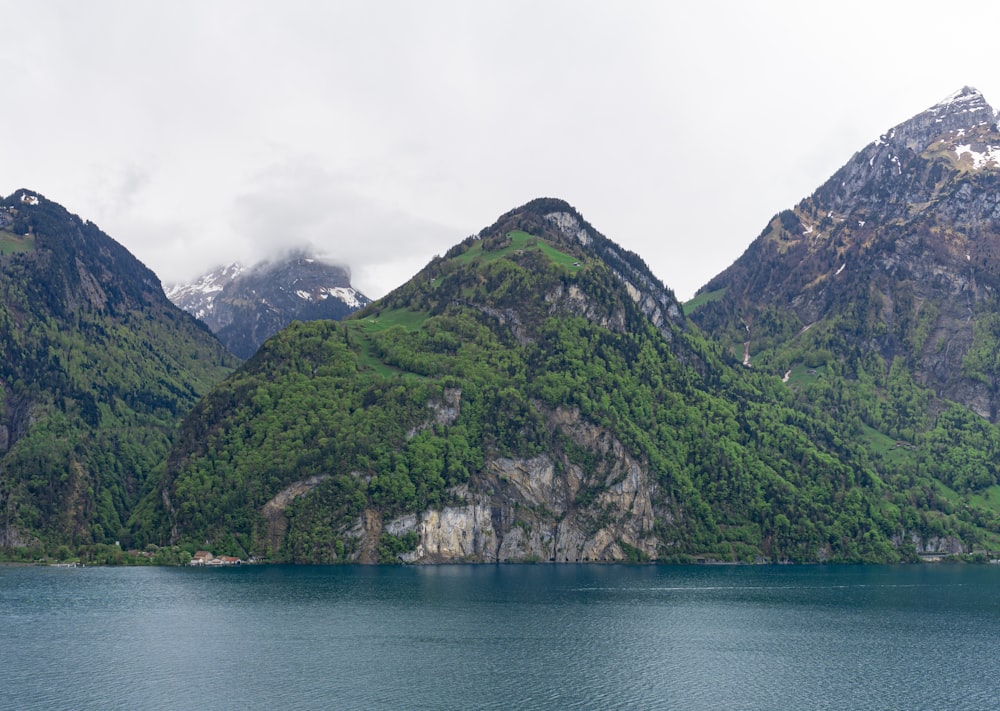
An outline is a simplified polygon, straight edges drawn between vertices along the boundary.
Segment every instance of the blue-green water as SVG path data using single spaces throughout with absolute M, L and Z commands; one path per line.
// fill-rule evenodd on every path
M 1000 566 L 822 567 L 524 566 L 345 567 L 252 567 L 216 569 L 0 567 L 0 709 L 561 709 L 917 709 L 998 708 L 1000 698 Z

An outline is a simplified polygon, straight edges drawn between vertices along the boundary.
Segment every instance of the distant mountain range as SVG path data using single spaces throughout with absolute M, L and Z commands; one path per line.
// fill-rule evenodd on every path
M 349 272 L 346 268 L 327 263 L 304 252 L 295 252 L 284 258 L 263 262 L 249 268 L 237 263 L 215 269 L 187 284 L 174 284 L 166 287 L 166 295 L 172 302 L 205 323 L 232 352 L 244 360 L 252 356 L 264 341 L 295 320 L 306 321 L 324 319 L 341 320 L 371 301 L 351 286 Z
M 205 321 L 200 323 L 167 301 L 155 276 L 100 230 L 33 192 L 20 190 L 0 204 L 0 555 L 30 559 L 42 554 L 83 555 L 115 541 L 156 551 L 163 562 L 183 560 L 183 551 L 287 562 L 905 561 L 952 556 L 983 560 L 1000 552 L 1000 268 L 1000 134 L 995 113 L 979 92 L 968 87 L 890 130 L 856 154 L 814 194 L 774 217 L 744 254 L 683 306 L 637 256 L 605 237 L 565 201 L 543 197 L 516 208 L 431 262 L 405 284 L 373 304 L 352 289 L 346 272 L 301 255 L 252 268 L 226 267 L 170 294 Z M 247 360 L 238 367 L 205 322 Z

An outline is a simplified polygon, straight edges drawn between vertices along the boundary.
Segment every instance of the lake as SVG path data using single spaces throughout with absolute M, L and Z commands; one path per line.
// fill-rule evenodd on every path
M 60 568 L 0 566 L 0 709 L 26 709 L 990 709 L 1000 704 L 1000 566 L 800 566 L 453 565 L 420 567 L 320 567 L 252 566 L 222 569 L 166 568 Z

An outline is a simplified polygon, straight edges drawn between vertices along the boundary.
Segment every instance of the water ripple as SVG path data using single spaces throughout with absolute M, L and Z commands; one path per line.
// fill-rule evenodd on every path
M 995 645 L 1000 622 L 995 596 L 1000 573 L 997 567 L 814 567 L 443 566 L 426 568 L 264 568 L 232 570 L 0 568 L 0 709 L 316 709 L 511 709 L 787 709 L 990 708 L 994 706 Z

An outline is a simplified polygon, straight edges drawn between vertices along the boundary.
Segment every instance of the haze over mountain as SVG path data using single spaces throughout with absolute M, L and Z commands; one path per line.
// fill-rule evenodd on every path
M 235 263 L 212 270 L 190 283 L 169 285 L 166 289 L 167 298 L 205 323 L 233 353 L 244 359 L 251 357 L 264 341 L 295 320 L 306 321 L 325 319 L 339 320 L 370 303 L 369 299 L 351 286 L 349 269 L 322 261 L 305 251 L 295 251 L 284 257 L 266 261 L 249 268 Z

